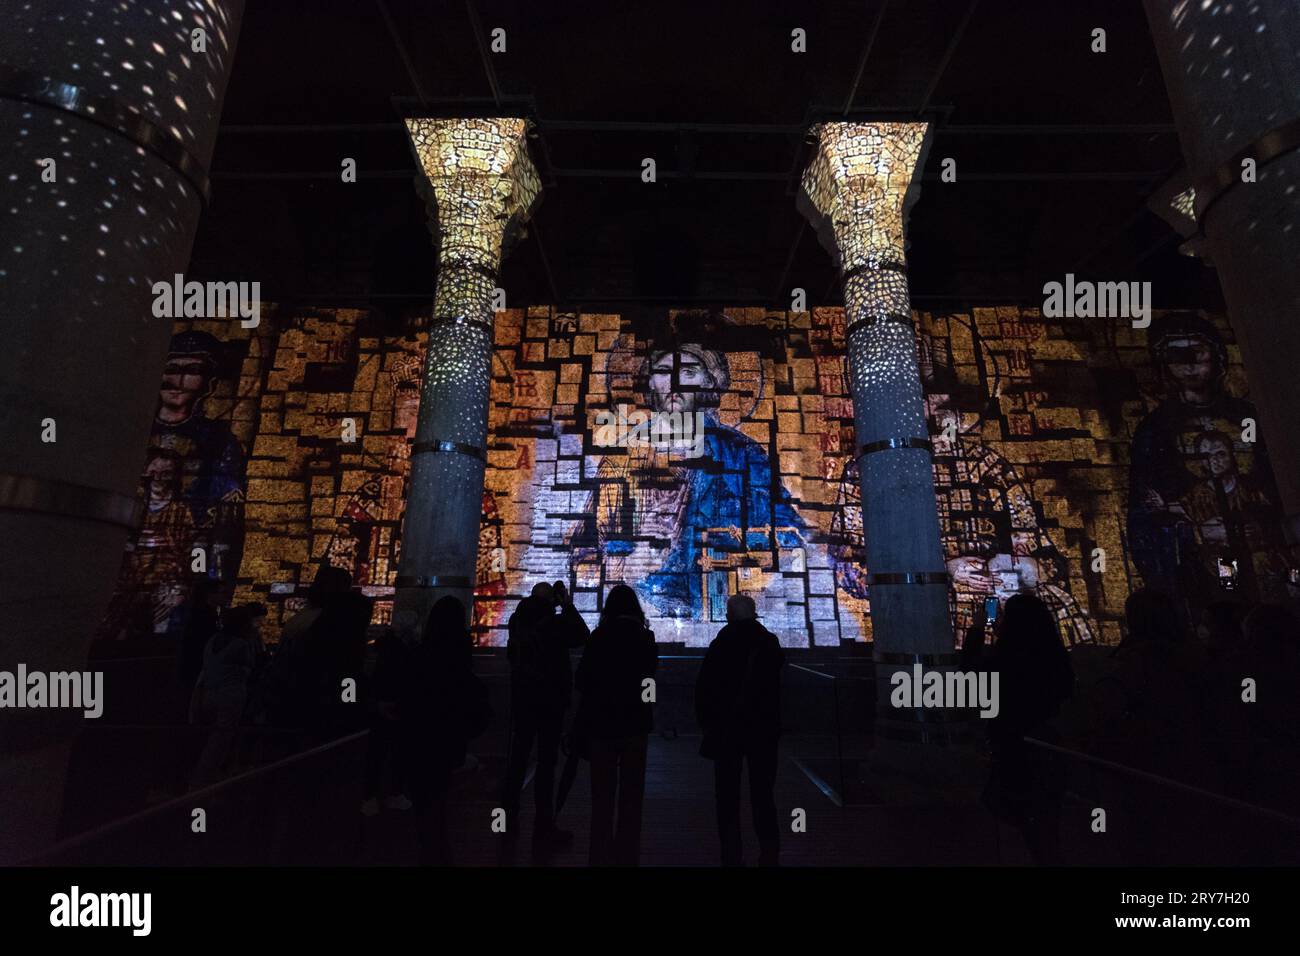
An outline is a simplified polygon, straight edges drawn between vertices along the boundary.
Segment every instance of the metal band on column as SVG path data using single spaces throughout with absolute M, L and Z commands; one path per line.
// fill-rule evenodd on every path
M 865 444 L 859 449 L 857 457 L 861 458 L 867 455 L 887 450 L 908 448 L 932 452 L 932 442 L 927 438 L 912 437 L 910 438 L 891 438 L 879 440 Z
M 1266 132 L 1215 168 L 1211 174 L 1201 179 L 1196 185 L 1197 197 L 1209 197 L 1201 202 L 1196 217 L 1202 235 L 1204 232 L 1204 223 L 1209 212 L 1228 192 L 1242 184 L 1242 164 L 1245 159 L 1255 159 L 1257 169 L 1280 157 L 1300 148 L 1300 116 L 1288 122 Z
M 893 260 L 882 260 L 880 261 L 869 261 L 844 271 L 841 277 L 841 281 L 846 284 L 852 279 L 864 273 L 879 271 L 891 271 L 907 275 L 907 268 L 904 262 Z
M 395 586 L 401 588 L 456 588 L 467 589 L 473 586 L 471 581 L 468 577 L 457 575 L 414 575 L 410 576 L 400 575 L 396 578 Z
M 486 461 L 486 450 L 466 443 L 443 440 L 431 440 L 412 443 L 412 454 L 439 453 L 454 453 L 472 457 Z
M 847 326 L 846 333 L 846 340 L 861 330 L 882 323 L 891 323 L 912 326 L 912 318 L 910 313 L 886 312 L 862 316 L 856 319 Z
M 492 268 L 472 259 L 450 259 L 439 262 L 440 270 L 466 269 L 487 278 L 495 284 L 497 282 L 499 273 L 497 269 Z
M 946 571 L 929 571 L 927 572 L 886 572 L 868 573 L 866 576 L 868 587 L 875 585 L 947 585 L 950 577 Z
M 894 652 L 881 651 L 874 654 L 873 658 L 876 662 L 894 666 L 910 666 L 916 664 L 920 664 L 925 667 L 950 667 L 957 666 L 961 661 L 960 655 L 955 653 L 933 654 Z
M 0 473 L 0 510 L 24 511 L 78 518 L 120 526 L 134 531 L 142 525 L 144 506 L 136 497 L 47 478 L 7 473 Z
M 112 98 L 94 94 L 77 85 L 0 63 L 0 98 L 13 99 L 65 112 L 117 134 L 153 155 L 172 169 L 192 186 L 206 207 L 210 198 L 210 180 L 202 164 L 174 134 Z
M 456 325 L 471 326 L 491 334 L 494 332 L 494 326 L 489 322 L 467 316 L 436 316 L 429 321 L 428 326 L 429 330 L 447 325 Z

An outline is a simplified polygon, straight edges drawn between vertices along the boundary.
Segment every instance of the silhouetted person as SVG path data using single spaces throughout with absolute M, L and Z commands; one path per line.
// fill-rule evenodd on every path
M 189 722 L 195 687 L 203 666 L 204 651 L 208 643 L 220 629 L 222 589 L 220 583 L 207 577 L 201 577 L 193 583 L 187 601 L 177 609 L 184 623 L 181 627 L 177 652 L 177 692 L 174 712 L 179 723 Z M 175 774 L 172 785 L 176 792 L 183 792 L 187 784 L 187 778 L 196 758 L 195 752 L 201 745 L 201 740 L 187 735 L 178 735 L 172 749 L 172 762 Z
M 320 728 L 329 738 L 359 730 L 365 723 L 364 709 L 355 703 L 345 702 L 343 698 L 343 682 L 352 679 L 354 689 L 362 683 L 369 624 L 373 611 L 373 600 L 350 587 L 332 597 L 325 605 L 320 616 L 309 629 L 307 652 L 320 679 L 319 704 L 322 721 Z
M 262 602 L 253 602 L 245 605 L 253 619 L 255 626 L 250 636 L 255 656 L 255 664 L 261 663 L 269 659 L 269 653 L 265 640 L 264 628 L 268 614 L 268 608 Z
M 537 767 L 534 779 L 535 818 L 534 841 L 543 845 L 563 843 L 572 835 L 555 827 L 555 770 L 565 714 L 571 702 L 573 683 L 569 651 L 586 643 L 590 631 L 560 581 L 553 585 L 542 583 L 535 585 L 530 596 L 521 602 L 509 620 L 507 652 L 511 670 L 510 735 L 503 801 L 507 814 L 507 831 L 512 837 L 518 834 L 521 790 L 531 752 L 536 742 Z
M 220 779 L 227 767 L 247 700 L 248 685 L 256 659 L 257 630 L 266 611 L 261 606 L 243 605 L 225 612 L 221 630 L 211 638 L 205 648 L 203 668 L 197 681 L 191 705 L 191 722 L 208 729 L 208 738 L 191 778 L 193 787 L 200 787 Z
M 1285 606 L 1264 604 L 1251 609 L 1243 620 L 1242 633 L 1245 647 L 1244 664 L 1255 672 L 1257 691 L 1255 728 L 1263 735 L 1293 744 L 1300 749 L 1300 627 L 1295 615 Z
M 577 671 L 576 684 L 582 695 L 583 734 L 589 742 L 592 795 L 590 864 L 637 866 L 646 765 L 647 738 L 653 727 L 653 709 L 646 697 L 645 681 L 654 675 L 658 662 L 656 643 L 634 591 L 626 585 L 615 585 L 608 594 L 597 629 L 591 634 Z
M 219 603 L 221 595 L 220 582 L 204 577 L 198 579 L 192 586 L 186 606 L 178 656 L 178 675 L 180 683 L 185 689 L 187 702 L 203 666 L 203 654 L 208 642 L 218 632 L 220 621 Z
M 468 742 L 482 733 L 492 720 L 487 688 L 472 670 L 472 644 L 463 604 L 453 596 L 444 596 L 434 605 L 426 622 L 421 641 L 406 658 L 398 693 L 398 709 L 406 775 L 414 804 L 421 849 L 421 862 L 427 865 L 444 865 L 451 861 L 447 823 L 447 797 L 452 771 L 465 763 Z
M 260 724 L 265 723 L 265 710 L 267 703 L 267 695 L 266 686 L 271 656 L 265 642 L 264 628 L 268 614 L 266 606 L 258 601 L 244 606 L 251 616 L 254 625 L 248 637 L 253 660 L 253 670 L 246 687 L 248 691 L 244 712 L 244 722 Z
M 1007 600 L 996 626 L 997 641 L 987 656 L 987 669 L 999 674 L 998 712 L 989 722 L 991 770 L 985 797 L 986 804 L 999 819 L 1019 829 L 1036 864 L 1055 863 L 1059 858 L 1059 817 L 1065 789 L 1065 770 L 1058 756 L 1025 741 L 1027 736 L 1055 744 L 1060 737 L 1053 723 L 1064 701 L 1073 694 L 1074 675 L 1053 614 L 1043 601 L 1029 593 L 1019 593 Z
M 1295 756 L 1300 750 L 1300 625 L 1292 611 L 1280 605 L 1261 605 L 1252 609 L 1243 620 L 1244 652 L 1234 669 L 1234 703 L 1245 715 L 1248 788 L 1244 798 L 1293 815 L 1300 796 L 1300 765 Z M 1242 699 L 1248 695 L 1242 681 L 1248 678 L 1254 681 L 1254 701 L 1249 703 Z M 1295 832 L 1289 834 L 1291 848 L 1297 844 Z M 1295 856 L 1267 861 L 1295 862 Z
M 1132 593 L 1125 603 L 1125 636 L 1109 657 L 1107 669 L 1084 692 L 1091 703 L 1093 731 L 1087 749 L 1122 766 L 1215 792 L 1223 792 L 1225 767 L 1234 757 L 1224 738 L 1234 735 L 1219 724 L 1218 715 L 1223 715 L 1222 682 L 1209 672 L 1205 649 L 1188 637 L 1174 601 L 1162 592 L 1143 588 Z M 1219 831 L 1203 829 L 1217 809 L 1209 802 L 1147 781 L 1129 772 L 1115 771 L 1100 778 L 1118 812 L 1109 826 L 1128 862 L 1147 865 L 1192 861 L 1199 847 Z
M 983 602 L 978 602 L 974 608 L 972 625 L 965 634 L 959 653 L 959 660 L 962 671 L 978 671 L 983 667 L 988 650 L 986 646 L 988 624 L 986 607 Z
M 323 680 L 315 659 L 309 652 L 312 630 L 325 612 L 325 608 L 350 589 L 351 576 L 348 571 L 325 564 L 318 569 L 306 597 L 306 606 L 285 623 L 269 669 L 268 691 L 271 722 L 281 726 L 310 727 L 317 723 L 318 684 Z
M 696 715 L 703 732 L 700 754 L 714 761 L 716 808 L 723 866 L 740 866 L 743 862 L 740 819 L 740 795 L 742 764 L 747 765 L 753 824 L 760 843 L 759 865 L 777 865 L 779 858 L 779 827 L 774 797 L 780 724 L 780 674 L 785 658 L 778 639 L 757 620 L 755 603 L 749 596 L 733 595 L 727 602 L 727 623 L 710 644 L 701 666 L 695 690 Z
M 1243 609 L 1240 603 L 1220 600 L 1210 603 L 1201 613 L 1197 631 L 1197 635 L 1209 658 L 1217 664 L 1222 662 L 1240 653 L 1242 642 L 1242 631 L 1241 624 Z
M 1212 721 L 1214 696 L 1205 650 L 1188 639 L 1180 620 L 1175 602 L 1163 593 L 1144 588 L 1132 593 L 1125 604 L 1126 635 L 1111 656 L 1111 669 L 1095 689 L 1104 710 L 1102 734 L 1111 759 L 1160 775 L 1218 791 L 1220 784 L 1213 760 L 1207 760 L 1208 744 L 1217 730 Z
M 1220 600 L 1212 602 L 1201 610 L 1195 632 L 1198 653 L 1203 654 L 1206 682 L 1211 691 L 1206 721 L 1216 739 L 1212 746 L 1221 765 L 1221 777 L 1226 790 L 1235 790 L 1249 801 L 1249 789 L 1241 790 L 1246 784 L 1249 749 L 1239 742 L 1248 734 L 1247 709 L 1241 706 L 1240 672 L 1248 654 L 1242 631 L 1242 619 L 1247 608 L 1237 601 Z
M 351 586 L 351 574 L 345 569 L 325 564 L 318 568 L 306 596 L 306 606 L 287 621 L 283 628 L 280 641 L 280 648 L 292 647 L 307 631 L 320 615 L 326 605 L 333 597 L 346 591 Z
M 320 600 L 319 612 L 301 632 L 291 635 L 282 648 L 292 693 L 294 723 L 307 728 L 310 736 L 318 740 L 332 739 L 359 729 L 365 721 L 363 707 L 344 701 L 344 680 L 349 679 L 361 684 L 368 626 L 372 613 L 372 600 L 351 588 L 351 574 L 344 569 L 330 568 L 328 574 L 328 585 Z M 322 569 L 316 580 L 327 571 Z
M 366 703 L 369 720 L 364 783 L 364 798 L 361 811 L 366 817 L 379 813 L 381 796 L 386 809 L 409 810 L 413 805 L 402 791 L 405 784 L 400 745 L 400 701 L 403 676 L 412 654 L 393 629 L 388 628 L 377 638 L 374 674 L 369 684 Z M 385 772 L 389 775 L 390 787 L 385 795 Z

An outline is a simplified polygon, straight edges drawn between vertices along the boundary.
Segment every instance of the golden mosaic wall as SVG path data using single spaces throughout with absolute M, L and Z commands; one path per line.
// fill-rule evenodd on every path
M 852 408 L 845 379 L 843 310 L 786 313 L 736 308 L 657 346 L 657 331 L 616 315 L 564 314 L 538 307 L 497 314 L 489 447 L 475 619 L 481 643 L 504 643 L 504 616 L 535 581 L 563 578 L 593 621 L 600 591 L 619 578 L 638 584 L 659 640 L 703 644 L 716 632 L 721 597 L 739 590 L 755 595 L 764 621 L 791 647 L 870 638 L 869 607 L 862 578 L 857 482 L 852 461 Z M 1138 564 L 1157 576 L 1157 545 L 1135 557 L 1130 534 L 1179 534 L 1196 556 L 1221 556 L 1223 535 L 1201 486 L 1215 433 L 1228 429 L 1207 412 L 1184 428 L 1167 400 L 1179 386 L 1154 359 L 1190 361 L 1201 343 L 1227 360 L 1214 384 L 1219 419 L 1249 409 L 1239 352 L 1223 320 L 1196 318 L 1192 330 L 1157 317 L 1150 331 L 1085 320 L 1044 320 L 1037 312 L 1008 307 L 945 315 L 917 313 L 919 358 L 935 450 L 937 492 L 949 569 L 959 579 L 952 604 L 960 635 L 988 587 L 1000 595 L 1031 586 L 1055 609 L 1069 640 L 1117 641 L 1123 600 L 1141 580 Z M 294 610 L 321 560 L 342 566 L 375 598 L 377 623 L 391 612 L 408 458 L 418 405 L 422 340 L 359 310 L 313 309 L 290 313 L 264 307 L 262 327 L 247 332 L 227 323 L 179 322 L 227 341 L 211 395 L 197 403 L 209 450 L 227 430 L 245 453 L 237 513 L 242 524 L 235 601 L 260 600 L 272 608 L 269 635 Z M 690 506 L 656 512 L 639 492 L 630 518 L 610 513 L 602 488 L 649 488 L 668 501 L 673 485 L 636 483 L 628 467 L 592 441 L 598 414 L 618 405 L 646 406 L 646 360 L 665 351 L 702 357 L 717 386 L 709 454 L 750 461 L 739 480 L 770 484 L 770 512 L 741 529 L 731 551 L 683 550 L 670 527 Z M 104 637 L 149 627 L 167 633 L 168 614 L 139 608 L 179 594 L 176 561 L 204 525 L 160 504 L 154 528 L 133 541 L 116 604 L 120 620 Z M 1163 455 L 1182 447 L 1186 486 L 1161 498 L 1144 485 L 1141 521 L 1129 515 L 1131 466 L 1130 445 L 1167 432 Z M 1237 486 L 1228 528 L 1254 528 L 1239 516 L 1268 506 L 1271 490 L 1259 448 L 1231 435 Z M 1253 532 L 1237 539 L 1243 586 L 1258 587 L 1284 571 L 1274 545 Z M 701 584 L 674 597 L 651 585 L 658 568 L 685 555 L 700 565 Z M 199 515 L 191 465 L 175 487 Z M 702 481 L 702 470 L 669 470 L 681 482 Z M 1160 328 L 1173 353 L 1153 351 L 1153 334 Z M 1104 571 L 1092 571 L 1098 547 L 1104 551 Z

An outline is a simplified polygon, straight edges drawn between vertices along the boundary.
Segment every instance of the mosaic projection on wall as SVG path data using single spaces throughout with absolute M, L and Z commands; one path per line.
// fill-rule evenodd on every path
M 196 577 L 206 576 L 230 589 L 235 586 L 244 552 L 247 449 L 252 445 L 259 423 L 259 391 L 269 329 L 265 324 L 255 332 L 226 342 L 232 322 L 224 320 L 178 325 L 170 343 L 138 493 L 145 506 L 142 526 L 128 541 L 116 588 L 98 635 L 102 640 L 147 633 L 176 635 L 181 624 L 179 609 Z
M 593 624 L 600 594 L 620 579 L 638 588 L 659 641 L 703 645 L 715 634 L 729 593 L 751 593 L 766 623 L 788 647 L 871 639 L 850 401 L 845 376 L 843 311 L 684 313 L 644 320 L 534 308 L 497 314 L 489 458 L 480 537 L 475 629 L 480 644 L 502 644 L 509 610 L 536 581 L 564 579 Z M 918 314 L 918 349 L 935 449 L 936 485 L 958 640 L 985 598 L 1033 588 L 1054 609 L 1069 641 L 1117 641 L 1124 598 L 1142 581 L 1179 593 L 1189 610 L 1221 597 L 1282 597 L 1293 574 L 1279 537 L 1271 475 L 1262 442 L 1243 441 L 1242 419 L 1254 417 L 1235 344 L 1225 322 L 1186 313 L 1158 315 L 1147 331 L 1084 320 L 1044 320 L 1035 312 L 1001 307 L 951 315 Z M 422 341 L 358 310 L 300 310 L 290 315 L 265 308 L 262 326 L 249 333 L 223 321 L 178 323 L 141 484 L 146 524 L 130 544 L 103 637 L 174 631 L 197 545 L 207 551 L 206 576 L 237 587 L 234 600 L 267 602 L 274 623 L 298 608 L 320 561 L 342 566 L 376 602 L 376 623 L 390 616 L 410 449 L 418 412 Z M 618 412 L 688 412 L 706 427 L 693 443 L 618 445 L 607 423 Z

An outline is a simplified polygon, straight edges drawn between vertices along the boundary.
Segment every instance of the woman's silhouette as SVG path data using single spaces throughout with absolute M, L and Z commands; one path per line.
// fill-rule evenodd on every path
M 647 738 L 654 725 L 649 682 L 658 665 L 654 635 L 645 624 L 645 616 L 634 591 L 626 585 L 613 586 L 606 599 L 599 624 L 588 641 L 574 681 L 582 696 L 579 712 L 579 735 L 591 753 L 592 805 L 590 864 L 637 866 L 646 765 Z
M 984 802 L 1000 820 L 1019 828 L 1036 863 L 1056 863 L 1059 859 L 1059 816 L 1065 789 L 1064 769 L 1053 754 L 1024 740 L 1028 736 L 1055 743 L 1059 736 L 1053 724 L 1063 702 L 1073 694 L 1074 674 L 1052 611 L 1039 597 L 1023 592 L 1008 599 L 997 627 L 997 641 L 991 652 L 988 668 L 999 673 L 1000 697 L 998 714 L 990 722 L 991 771 Z

